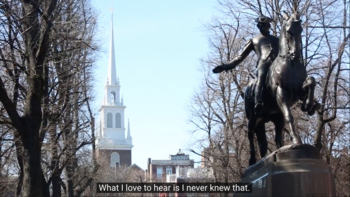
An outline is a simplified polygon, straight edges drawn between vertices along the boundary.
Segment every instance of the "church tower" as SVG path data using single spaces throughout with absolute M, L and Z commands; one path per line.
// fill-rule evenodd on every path
M 125 135 L 126 128 L 124 122 L 125 122 L 124 113 L 126 107 L 123 102 L 123 99 L 120 95 L 120 83 L 116 72 L 115 57 L 114 48 L 113 21 L 112 19 L 110 50 L 108 68 L 108 74 L 106 84 L 104 88 L 104 98 L 101 106 L 99 110 L 100 112 L 100 132 L 97 139 L 97 155 L 99 160 L 102 160 L 107 163 L 111 167 L 122 165 L 131 166 L 132 150 L 132 139 L 130 131 L 130 123 L 128 120 L 127 131 L 127 135 Z

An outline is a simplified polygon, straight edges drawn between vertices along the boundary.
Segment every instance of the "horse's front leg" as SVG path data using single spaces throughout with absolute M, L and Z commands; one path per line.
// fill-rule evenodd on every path
M 314 77 L 309 77 L 311 76 L 307 77 L 303 84 L 302 89 L 303 87 L 303 92 L 305 92 L 306 96 L 307 97 L 303 96 L 304 98 L 303 103 L 301 108 L 303 112 L 304 111 L 310 112 L 313 108 L 314 104 L 314 94 L 316 83 Z
M 298 136 L 294 127 L 294 122 L 293 117 L 289 108 L 287 104 L 287 102 L 289 99 L 288 93 L 284 90 L 281 87 L 277 86 L 276 97 L 277 102 L 283 114 L 287 124 L 289 125 L 291 134 L 292 140 L 294 144 L 302 144 L 300 137 Z
M 255 151 L 254 142 L 254 131 L 248 131 L 248 137 L 250 145 L 250 153 L 249 166 L 250 166 L 256 163 Z
M 261 158 L 265 157 L 265 156 L 267 152 L 267 143 L 266 134 L 265 125 L 263 121 L 260 121 L 257 126 L 255 130 L 256 130 L 256 134 L 259 146 L 259 149 Z
M 272 122 L 274 123 L 275 127 L 275 142 L 278 149 L 282 147 L 283 145 L 283 135 L 282 137 L 284 127 L 285 125 L 284 117 L 282 115 L 278 114 L 272 118 Z
M 256 163 L 255 151 L 254 140 L 254 133 L 255 125 L 255 121 L 254 119 L 256 118 L 250 118 L 248 121 L 248 136 L 250 148 L 250 153 L 249 166 L 250 166 Z

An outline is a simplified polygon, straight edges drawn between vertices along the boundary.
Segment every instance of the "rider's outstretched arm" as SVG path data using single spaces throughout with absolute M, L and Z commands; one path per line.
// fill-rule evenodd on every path
M 225 70 L 230 70 L 234 68 L 239 64 L 248 56 L 250 52 L 254 50 L 254 46 L 252 40 L 250 39 L 245 45 L 241 53 L 237 56 L 233 58 L 230 62 L 226 63 L 223 64 L 225 68 Z

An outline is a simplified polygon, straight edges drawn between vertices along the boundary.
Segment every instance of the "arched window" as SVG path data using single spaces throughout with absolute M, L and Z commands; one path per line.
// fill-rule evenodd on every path
M 113 152 L 110 157 L 110 167 L 116 167 L 116 165 L 117 163 L 119 167 L 120 163 L 120 156 L 117 152 Z
M 118 113 L 116 115 L 116 128 L 121 128 L 121 115 L 122 114 Z
M 107 113 L 107 128 L 112 128 L 112 113 Z
M 116 104 L 116 95 L 114 91 L 112 91 L 110 96 L 111 100 L 109 101 L 113 104 Z

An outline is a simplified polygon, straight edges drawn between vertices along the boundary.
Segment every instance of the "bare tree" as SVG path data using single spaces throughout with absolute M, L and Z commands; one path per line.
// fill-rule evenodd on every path
M 129 166 L 124 166 L 124 165 L 116 167 L 109 167 L 110 163 L 106 160 L 105 161 L 101 160 L 98 161 L 98 162 L 100 166 L 104 166 L 103 168 L 99 168 L 97 173 L 95 175 L 95 180 L 96 182 L 105 183 L 143 183 L 146 181 L 145 172 L 141 169 L 136 166 L 133 165 Z M 114 193 L 96 193 L 96 190 L 91 190 L 90 193 L 94 195 L 92 196 L 108 196 L 129 197 L 150 196 L 151 194 L 150 193 L 146 194 L 138 193 L 124 193 L 120 192 Z
M 79 196 L 92 184 L 93 174 L 97 171 L 96 164 L 91 169 L 90 163 L 80 161 L 88 154 L 93 155 L 91 162 L 96 163 L 94 156 L 86 146 L 94 143 L 94 119 L 90 104 L 92 100 L 91 93 L 91 79 L 94 62 L 94 54 L 97 49 L 94 39 L 96 28 L 96 16 L 91 7 L 88 0 L 80 1 L 67 0 L 63 1 L 52 0 L 48 1 L 5 1 L 0 1 L 1 38 L 0 53 L 0 92 L 1 110 L 0 121 L 4 129 L 0 131 L 1 140 L 0 149 L 0 168 L 1 176 L 6 169 L 13 169 L 12 172 L 17 172 L 17 195 L 24 196 L 50 196 L 50 186 L 52 190 L 52 196 L 61 196 L 63 192 L 70 196 Z M 13 158 L 15 152 L 17 163 L 11 162 L 6 156 Z M 10 143 L 3 143 L 5 138 Z M 8 181 L 12 177 L 7 176 Z M 18 170 L 14 169 L 18 166 Z
M 80 196 L 86 189 L 92 185 L 94 175 L 97 171 L 97 167 L 94 150 L 94 131 L 95 125 L 93 112 L 90 107 L 91 95 L 92 67 L 94 60 L 94 52 L 97 48 L 93 40 L 96 24 L 96 20 L 95 13 L 91 12 L 91 7 L 88 1 L 69 1 L 67 4 L 67 9 L 63 9 L 57 14 L 62 25 L 55 35 L 55 41 L 52 46 L 53 62 L 53 75 L 51 79 L 50 90 L 52 100 L 49 100 L 48 124 L 52 130 L 50 138 L 50 143 L 51 151 L 48 152 L 54 156 L 48 159 L 50 162 L 48 166 L 49 180 L 53 188 L 52 196 L 61 196 L 61 187 L 66 195 L 71 196 Z M 92 144 L 92 151 L 85 148 L 86 146 Z M 65 184 L 62 180 L 63 176 L 66 179 Z M 83 157 L 88 157 L 87 161 Z
M 193 101 L 190 105 L 190 121 L 194 126 L 194 132 L 201 136 L 197 141 L 197 150 L 192 146 L 192 152 L 202 156 L 205 161 L 207 167 L 212 168 L 215 181 L 222 182 L 238 181 L 240 176 L 243 174 L 248 159 L 246 156 L 249 151 L 247 147 L 247 141 L 244 140 L 247 131 L 246 124 L 243 99 L 244 93 L 244 87 L 246 86 L 254 71 L 253 61 L 246 61 L 244 65 L 230 73 L 223 73 L 218 76 L 212 76 L 212 67 L 221 62 L 227 61 L 235 56 L 243 46 L 245 42 L 243 35 L 248 32 L 239 32 L 242 22 L 240 15 L 231 10 L 230 4 L 226 7 L 223 7 L 222 13 L 230 13 L 233 19 L 220 21 L 220 18 L 214 18 L 210 23 L 205 26 L 210 36 L 209 41 L 211 49 L 210 56 L 201 60 L 201 66 L 200 70 L 203 74 L 203 82 L 198 92 L 194 94 Z

